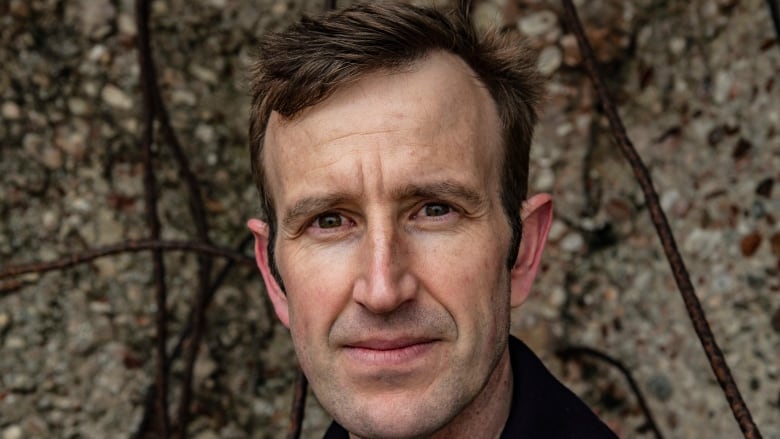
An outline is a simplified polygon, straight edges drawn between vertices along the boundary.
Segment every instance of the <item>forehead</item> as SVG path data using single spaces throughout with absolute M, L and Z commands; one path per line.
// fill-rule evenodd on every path
M 494 174 L 502 160 L 500 124 L 493 98 L 473 72 L 459 57 L 437 51 L 401 71 L 380 71 L 369 74 L 339 89 L 324 101 L 307 109 L 292 119 L 285 119 L 273 112 L 267 127 L 263 160 L 270 192 L 276 202 L 280 201 L 279 196 L 294 190 L 295 184 L 324 168 L 331 170 L 340 163 L 345 167 L 355 166 L 355 162 L 344 159 L 371 152 L 380 161 L 406 160 L 410 166 L 428 165 L 428 172 L 466 166 L 478 169 L 482 175 Z

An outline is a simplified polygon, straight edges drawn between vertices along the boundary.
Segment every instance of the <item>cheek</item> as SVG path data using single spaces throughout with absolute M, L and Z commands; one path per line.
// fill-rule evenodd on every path
M 477 314 L 483 319 L 485 314 L 492 313 L 508 299 L 507 273 L 504 264 L 503 246 L 495 245 L 495 237 L 484 237 L 480 239 L 469 237 L 470 238 L 432 243 L 417 254 L 425 255 L 418 257 L 413 266 L 420 267 L 420 276 L 429 291 L 436 295 L 438 300 L 453 313 Z
M 350 262 L 349 254 L 344 251 L 327 251 L 311 247 L 291 250 L 279 249 L 279 270 L 285 284 L 289 305 L 291 329 L 302 340 L 318 337 L 327 332 L 348 299 L 351 290 L 350 286 L 354 264 Z

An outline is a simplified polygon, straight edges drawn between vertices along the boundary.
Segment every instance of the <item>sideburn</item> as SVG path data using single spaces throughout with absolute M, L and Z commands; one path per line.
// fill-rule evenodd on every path
M 275 212 L 272 211 L 268 213 L 269 237 L 267 251 L 268 255 L 269 267 L 272 275 L 278 284 L 282 292 L 286 294 L 286 289 L 284 283 L 277 266 L 275 258 L 275 243 L 277 232 L 277 227 L 276 223 Z
M 506 265 L 509 270 L 513 268 L 519 252 L 519 249 L 522 236 L 522 221 L 518 214 L 512 215 L 508 210 L 506 213 L 509 219 L 512 237 L 511 235 L 510 245 L 506 261 Z

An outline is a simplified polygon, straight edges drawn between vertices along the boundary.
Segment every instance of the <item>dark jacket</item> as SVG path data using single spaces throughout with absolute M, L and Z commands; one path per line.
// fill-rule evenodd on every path
M 531 350 L 520 340 L 510 336 L 509 347 L 514 385 L 510 413 L 501 435 L 502 439 L 518 438 L 527 439 L 617 439 L 617 437 L 578 397 L 560 383 L 546 368 Z M 348 432 L 334 421 L 326 432 L 324 439 L 348 439 Z

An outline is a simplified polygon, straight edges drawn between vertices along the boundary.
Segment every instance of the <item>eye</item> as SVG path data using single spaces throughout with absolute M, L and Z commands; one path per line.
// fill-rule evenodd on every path
M 345 218 L 341 215 L 335 212 L 330 212 L 321 215 L 316 218 L 313 224 L 317 227 L 323 229 L 331 229 L 341 227 L 345 222 Z
M 453 208 L 447 204 L 441 203 L 428 203 L 423 207 L 422 212 L 425 216 L 430 217 L 437 217 L 446 215 L 452 212 Z
M 412 219 L 417 227 L 424 229 L 430 228 L 437 229 L 447 228 L 458 224 L 459 215 L 461 211 L 456 207 L 448 203 L 439 201 L 431 201 L 420 206 L 416 212 L 412 215 Z

